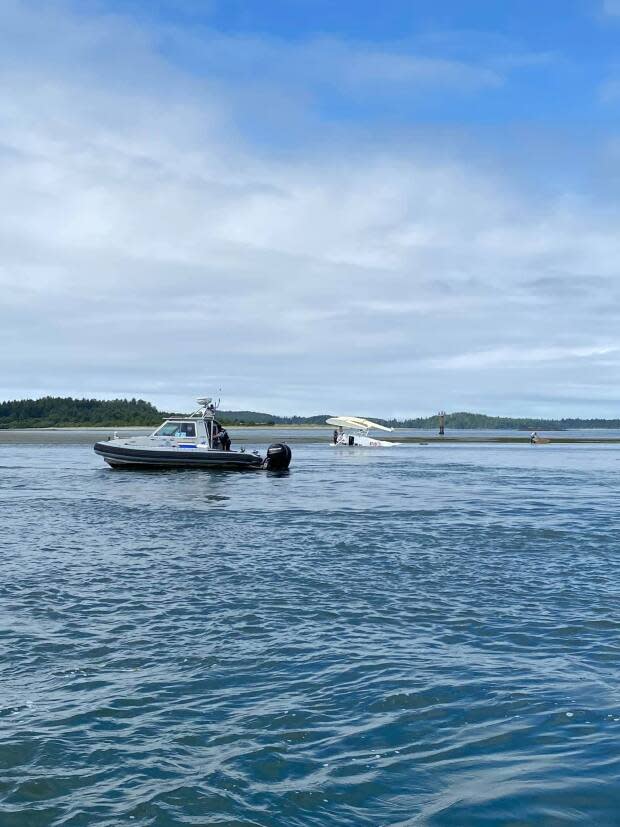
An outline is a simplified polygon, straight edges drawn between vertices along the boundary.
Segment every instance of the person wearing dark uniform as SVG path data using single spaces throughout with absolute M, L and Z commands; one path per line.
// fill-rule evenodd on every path
M 214 421 L 213 423 L 212 440 L 212 447 L 224 451 L 230 451 L 231 441 L 226 429 L 221 426 L 218 422 Z

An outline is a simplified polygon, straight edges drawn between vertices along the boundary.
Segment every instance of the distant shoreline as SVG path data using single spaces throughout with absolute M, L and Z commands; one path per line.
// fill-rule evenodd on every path
M 152 424 L 104 424 L 88 425 L 79 423 L 55 426 L 26 425 L 7 427 L 0 426 L 0 434 L 11 432 L 56 432 L 118 430 L 118 429 L 148 431 L 156 428 L 161 424 L 162 420 Z M 222 424 L 229 429 L 257 429 L 318 430 L 332 431 L 333 427 L 327 424 L 309 423 L 240 423 L 230 424 L 223 420 Z M 531 429 L 503 427 L 497 428 L 481 426 L 459 427 L 446 427 L 445 441 L 451 438 L 451 432 L 458 431 L 508 431 L 520 436 L 513 437 L 520 439 L 528 439 Z M 561 441 L 561 435 L 567 431 L 575 431 L 592 432 L 616 430 L 620 432 L 620 426 L 611 426 L 557 428 L 540 427 L 535 429 L 543 433 L 558 435 L 553 438 Z M 431 431 L 437 435 L 437 426 L 415 426 L 403 425 L 393 427 L 394 431 L 405 430 Z M 494 438 L 500 440 L 501 435 Z
M 0 427 L 0 434 L 7 432 L 26 432 L 30 431 L 45 432 L 66 432 L 78 430 L 83 431 L 96 431 L 117 429 L 149 431 L 161 425 L 161 420 L 151 425 L 122 424 L 86 425 L 77 423 L 72 425 L 52 426 L 42 426 L 34 425 L 10 427 L 11 428 Z M 224 422 L 225 427 L 231 429 L 276 429 L 280 428 L 293 429 L 302 429 L 333 430 L 330 425 L 310 424 L 253 423 L 249 424 L 240 423 L 230 424 Z
M 155 429 L 164 420 L 171 416 L 186 416 L 182 414 L 159 411 L 152 403 L 137 398 L 106 400 L 49 396 L 36 399 L 9 400 L 0 403 L 0 431 L 40 429 L 49 431 L 76 428 L 122 428 L 135 427 Z M 582 418 L 578 417 L 496 416 L 468 411 L 455 411 L 441 415 L 447 433 L 458 431 L 503 431 L 528 433 L 534 430 L 560 434 L 566 431 L 583 430 L 595 431 L 620 429 L 620 419 L 598 417 Z M 275 429 L 284 427 L 294 429 L 313 429 L 326 427 L 326 420 L 334 414 L 324 411 L 309 416 L 291 415 L 278 415 L 265 411 L 219 409 L 216 414 L 218 420 L 227 427 Z M 372 414 L 369 418 L 382 425 L 400 429 L 413 429 L 437 433 L 441 414 L 427 416 L 388 418 Z M 367 416 L 369 412 L 357 410 L 357 414 Z
M 12 445 L 28 444 L 51 445 L 87 445 L 110 438 L 115 431 L 125 437 L 151 434 L 153 429 L 149 426 L 75 426 L 11 429 L 0 429 L 0 449 L 6 449 Z M 330 448 L 332 427 L 316 425 L 242 425 L 227 427 L 235 445 L 251 445 L 268 444 L 278 439 L 293 444 L 312 444 Z M 422 447 L 438 450 L 442 445 L 446 447 L 484 445 L 529 447 L 530 435 L 517 432 L 496 434 L 482 429 L 470 429 L 470 433 L 463 433 L 461 428 L 461 433 L 439 436 L 436 432 L 411 434 L 395 432 L 387 440 L 401 446 Z M 620 446 L 620 428 L 617 435 L 598 436 L 592 428 L 584 430 L 583 434 L 567 436 L 560 434 L 552 436 L 547 432 L 544 444 L 532 446 L 532 450 L 544 450 L 563 445 Z M 345 447 L 344 452 L 366 450 L 362 448 L 349 449 Z M 368 449 L 381 451 L 387 449 Z

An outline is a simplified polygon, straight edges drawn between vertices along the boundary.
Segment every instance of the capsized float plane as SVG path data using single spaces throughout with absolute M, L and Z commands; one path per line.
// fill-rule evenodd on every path
M 360 417 L 342 416 L 327 418 L 326 423 L 336 427 L 332 444 L 334 446 L 386 447 L 390 447 L 399 443 L 380 440 L 368 436 L 368 432 L 375 429 L 390 432 L 395 429 L 390 428 Z

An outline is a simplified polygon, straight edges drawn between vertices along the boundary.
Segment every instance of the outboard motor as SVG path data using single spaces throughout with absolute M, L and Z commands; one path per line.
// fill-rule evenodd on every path
M 288 469 L 291 460 L 292 454 L 290 447 L 285 443 L 276 443 L 269 446 L 267 450 L 263 466 L 266 470 L 273 471 L 284 471 Z

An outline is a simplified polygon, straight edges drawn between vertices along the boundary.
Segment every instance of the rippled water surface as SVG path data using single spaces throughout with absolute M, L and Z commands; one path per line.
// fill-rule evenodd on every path
M 211 825 L 277 827 L 324 825 L 620 825 L 620 450 L 611 446 L 450 445 L 350 451 L 318 444 L 296 445 L 290 474 L 110 471 L 85 444 L 0 444 L 1 575 L 0 580 L 0 824 L 4 827 L 155 825 Z

